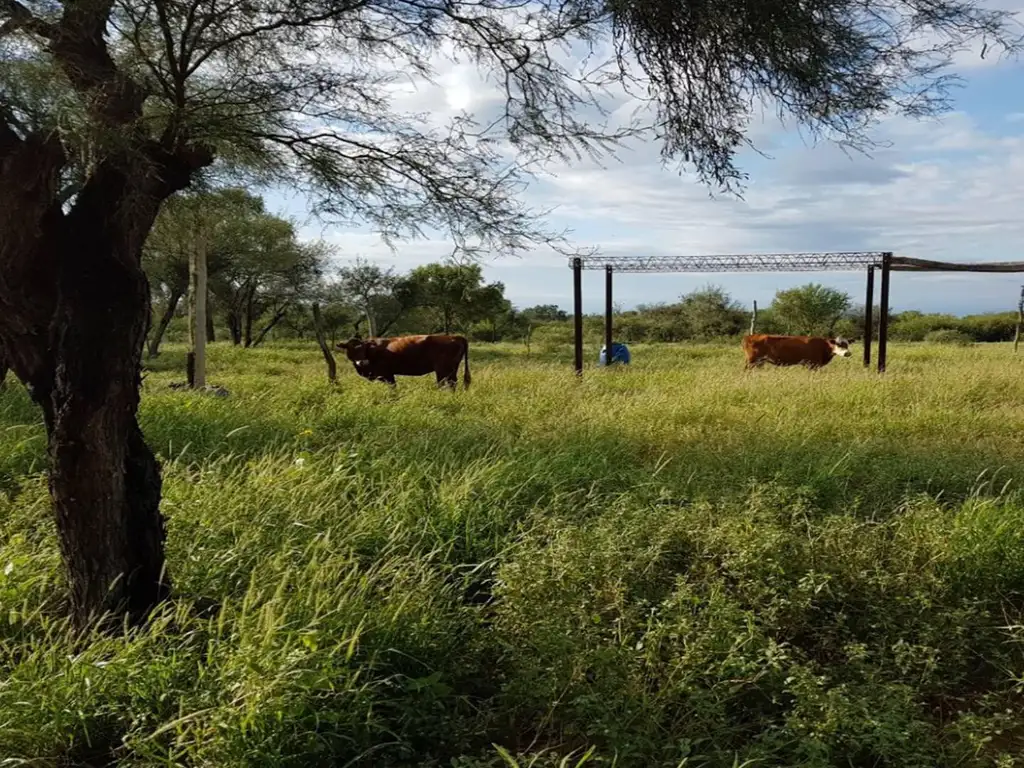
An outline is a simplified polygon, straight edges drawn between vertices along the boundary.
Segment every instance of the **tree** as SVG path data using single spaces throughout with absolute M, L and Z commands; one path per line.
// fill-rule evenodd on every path
M 954 51 L 983 36 L 1009 48 L 1006 13 L 979 9 L 969 0 L 908 0 L 897 5 L 871 0 L 696 4 L 665 0 L 571 0 L 532 4 L 500 4 L 485 0 L 251 0 L 243 8 L 210 0 L 63 0 L 0 0 L 0 305 L 0 344 L 4 356 L 42 410 L 51 460 L 50 487 L 75 619 L 81 624 L 101 612 L 140 621 L 170 591 L 164 568 L 160 469 L 137 424 L 142 348 L 150 321 L 150 291 L 140 262 L 143 245 L 163 202 L 208 171 L 248 182 L 296 184 L 314 196 L 318 214 L 342 222 L 367 222 L 389 240 L 443 229 L 462 252 L 514 253 L 544 242 L 560 243 L 517 198 L 531 163 L 612 149 L 617 141 L 656 127 L 666 159 L 687 161 L 706 182 L 732 188 L 742 180 L 735 166 L 753 99 L 766 97 L 801 124 L 862 146 L 867 126 L 879 113 L 926 113 L 941 108 L 945 82 L 937 69 Z M 432 56 L 441 51 L 474 62 L 504 88 L 505 111 L 485 129 L 461 115 L 444 128 L 394 109 L 392 82 L 411 73 L 430 75 Z M 609 83 L 639 84 L 654 112 L 648 123 L 608 129 L 581 116 L 604 113 Z M 580 72 L 561 55 L 566 42 L 611 40 L 618 56 L 606 67 Z M 505 137 L 516 154 L 495 140 Z
M 154 295 L 164 306 L 157 324 L 150 332 L 148 344 L 148 357 L 156 357 L 164 335 L 178 308 L 180 301 L 187 294 L 189 278 L 189 241 L 184 235 L 191 230 L 187 227 L 178 225 L 181 219 L 169 213 L 176 200 L 172 200 L 158 218 L 145 244 L 142 257 L 142 264 Z
M 265 214 L 262 199 L 243 190 L 228 188 L 214 191 L 194 191 L 171 198 L 164 204 L 146 241 L 143 252 L 143 268 L 156 294 L 164 299 L 164 312 L 149 336 L 149 356 L 156 356 L 164 333 L 181 299 L 188 291 L 190 261 L 200 247 L 206 251 L 207 275 L 215 276 L 229 264 L 240 259 L 245 249 L 251 247 L 253 230 L 260 231 L 252 219 Z M 207 322 L 207 340 L 212 341 L 212 322 Z M 212 313 L 207 309 L 207 318 L 212 321 Z
M 410 272 L 403 284 L 403 300 L 412 305 L 430 310 L 430 321 L 435 329 L 449 334 L 457 327 L 466 327 L 474 322 L 493 315 L 509 306 L 504 298 L 504 286 L 500 283 L 484 284 L 481 267 L 477 264 L 444 264 L 436 263 L 418 267 Z
M 537 323 L 548 322 L 561 322 L 569 319 L 569 314 L 555 305 L 539 305 L 522 310 L 521 314 L 532 321 Z
M 787 333 L 812 334 L 831 334 L 837 322 L 849 308 L 851 300 L 848 294 L 818 284 L 813 283 L 802 286 L 777 292 L 771 306 L 772 320 Z
M 865 315 L 865 304 L 851 304 L 848 310 L 835 326 L 835 332 L 850 338 L 863 340 L 866 334 Z M 881 315 L 881 308 L 876 302 L 872 309 L 872 339 L 877 341 L 878 337 Z M 894 322 L 895 318 L 890 307 L 890 317 Z
M 733 335 L 739 332 L 744 327 L 745 315 L 742 307 L 729 296 L 724 290 L 717 286 L 708 285 L 683 296 L 679 307 L 680 313 L 687 327 L 690 338 L 707 339 Z
M 233 344 L 251 347 L 282 319 L 302 289 L 314 281 L 327 253 L 317 253 L 298 241 L 294 225 L 289 221 L 266 212 L 261 198 L 238 190 L 228 190 L 224 193 L 224 217 L 211 239 L 210 252 L 217 266 L 210 283 L 211 290 L 223 306 Z M 256 324 L 267 313 L 271 319 L 262 331 L 256 329 Z M 325 246 L 321 243 L 314 247 L 322 252 Z
M 316 296 L 319 280 L 323 272 L 328 250 L 323 242 L 296 243 L 290 251 L 295 257 L 289 265 L 270 275 L 262 287 L 246 306 L 245 347 L 255 347 L 262 343 L 266 336 L 286 315 L 292 308 Z M 252 336 L 253 320 L 261 316 L 266 323 L 256 335 Z
M 503 299 L 502 305 L 495 307 L 495 311 L 477 322 L 472 329 L 473 338 L 485 341 L 493 342 L 502 341 L 510 338 L 523 341 L 529 353 L 529 345 L 533 327 L 532 321 L 521 312 L 516 310 L 507 299 Z
M 325 334 L 330 336 L 332 347 L 336 344 L 344 329 L 355 328 L 357 322 L 360 318 L 359 309 L 348 302 L 348 297 L 338 283 L 328 283 L 321 288 L 321 320 Z
M 504 286 L 501 281 L 482 286 L 472 298 L 472 306 L 466 307 L 463 314 L 467 325 L 474 323 L 488 326 L 489 332 L 487 336 L 488 340 L 495 342 L 503 338 L 506 333 L 515 332 L 521 324 L 519 320 L 519 316 L 512 304 L 504 295 Z
M 339 270 L 339 286 L 363 312 L 367 320 L 369 336 L 373 337 L 379 334 L 378 318 L 382 315 L 389 314 L 393 316 L 401 312 L 401 307 L 394 297 L 394 290 L 399 280 L 391 268 L 386 269 L 358 258 L 351 266 L 343 267 Z

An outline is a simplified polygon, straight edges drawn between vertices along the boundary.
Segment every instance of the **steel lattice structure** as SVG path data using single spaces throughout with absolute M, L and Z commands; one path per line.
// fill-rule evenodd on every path
M 931 271 L 1000 273 L 1024 272 L 1024 262 L 953 263 L 897 256 L 887 251 L 842 251 L 824 252 L 704 255 L 700 256 L 584 256 L 570 257 L 569 265 L 573 273 L 574 311 L 574 347 L 576 376 L 583 376 L 583 337 L 582 270 L 605 270 L 605 345 L 608 362 L 612 362 L 613 336 L 613 319 L 612 282 L 614 273 L 759 272 L 866 271 L 867 277 L 864 326 L 864 367 L 870 366 L 873 317 L 874 271 L 881 270 L 881 308 L 878 330 L 878 373 L 886 369 L 890 275 L 892 271 L 926 272 Z
M 801 272 L 824 271 L 858 271 L 870 266 L 879 266 L 886 252 L 876 251 L 843 251 L 837 252 L 773 253 L 757 254 L 732 254 L 693 256 L 650 256 L 646 257 L 620 256 L 594 256 L 580 257 L 581 268 L 585 270 L 605 270 L 609 267 L 616 272 L 646 273 L 725 272 Z M 569 257 L 569 267 L 573 268 L 576 257 Z

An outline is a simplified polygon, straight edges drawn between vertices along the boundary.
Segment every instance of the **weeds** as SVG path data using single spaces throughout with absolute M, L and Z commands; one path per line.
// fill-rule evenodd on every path
M 343 371 L 338 388 L 327 387 L 315 349 L 290 344 L 246 351 L 213 345 L 209 379 L 232 392 L 220 399 L 168 389 L 183 371 L 182 350 L 171 347 L 146 378 L 141 421 L 164 463 L 169 558 L 177 595 L 143 631 L 75 646 L 64 620 L 60 562 L 47 503 L 42 427 L 24 392 L 14 385 L 0 395 L 0 765 L 327 766 L 761 766 L 1006 766 L 1023 764 L 1024 594 L 1024 404 L 1022 368 L 1005 346 L 896 346 L 884 379 L 844 360 L 818 372 L 780 369 L 743 373 L 740 350 L 721 346 L 638 346 L 630 370 L 594 371 L 574 382 L 567 348 L 527 356 L 511 346 L 480 347 L 471 392 L 437 392 L 426 379 L 402 379 L 396 392 Z

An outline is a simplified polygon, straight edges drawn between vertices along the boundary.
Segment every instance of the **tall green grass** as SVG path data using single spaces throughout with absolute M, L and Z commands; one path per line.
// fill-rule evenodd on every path
M 429 379 L 400 379 L 397 390 L 359 379 L 343 360 L 338 387 L 327 386 L 316 347 L 295 344 L 240 350 L 213 345 L 208 378 L 231 391 L 227 399 L 169 389 L 184 374 L 183 349 L 172 346 L 148 367 L 141 416 L 148 440 L 164 461 L 168 557 L 178 596 L 143 631 L 74 644 L 64 618 L 62 573 L 46 496 L 44 439 L 38 414 L 19 385 L 0 393 L 0 765 L 263 766 L 670 766 L 1024 766 L 1024 495 L 1024 362 L 1004 346 L 894 345 L 884 378 L 842 359 L 819 371 L 771 369 L 745 373 L 735 346 L 637 345 L 629 369 L 592 370 L 575 382 L 565 347 L 473 346 L 471 390 L 437 391 Z

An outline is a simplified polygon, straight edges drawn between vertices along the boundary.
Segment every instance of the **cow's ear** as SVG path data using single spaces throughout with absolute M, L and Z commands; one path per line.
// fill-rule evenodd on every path
M 337 342 L 336 344 L 336 348 L 340 350 L 347 350 L 348 348 L 348 343 L 346 342 Z

